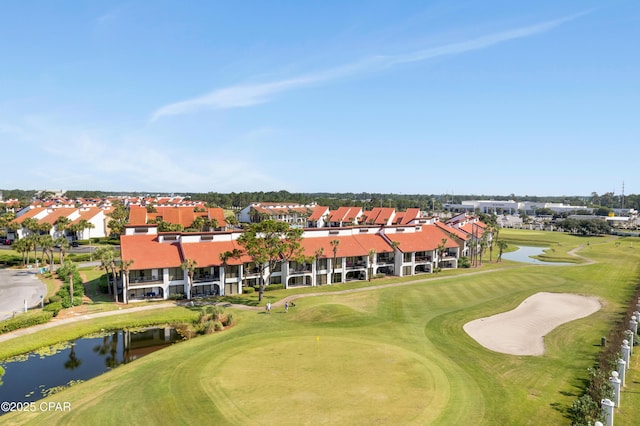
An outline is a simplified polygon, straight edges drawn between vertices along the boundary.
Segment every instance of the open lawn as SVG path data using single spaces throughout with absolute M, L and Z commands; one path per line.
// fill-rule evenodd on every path
M 462 274 L 420 280 L 414 277 L 407 284 L 374 289 L 363 288 L 347 293 L 300 297 L 287 314 L 279 305 L 269 315 L 263 310 L 233 310 L 238 324 L 228 330 L 175 345 L 49 397 L 46 401 L 71 402 L 71 411 L 62 413 L 45 412 L 13 413 L 1 418 L 11 424 L 232 424 L 365 424 L 512 425 L 567 424 L 566 409 L 582 391 L 583 381 L 599 350 L 600 339 L 623 315 L 640 277 L 640 239 L 589 238 L 589 244 L 578 253 L 597 263 L 568 266 L 525 265 L 507 261 Z M 512 356 L 486 350 L 464 332 L 463 327 L 469 321 L 513 309 L 529 296 L 539 292 L 566 292 L 599 297 L 604 307 L 593 315 L 560 326 L 545 337 L 546 354 L 539 356 Z M 616 416 L 616 425 L 631 425 L 640 415 L 640 369 L 637 352 L 623 397 L 623 407 Z M 585 245 L 586 239 L 558 233 L 531 232 L 531 239 L 565 257 L 570 250 Z M 531 245 L 524 231 L 500 230 L 501 237 Z M 337 284 L 330 291 L 341 290 Z

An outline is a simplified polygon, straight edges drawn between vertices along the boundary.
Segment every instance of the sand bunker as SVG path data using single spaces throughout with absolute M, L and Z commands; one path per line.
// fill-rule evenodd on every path
M 544 336 L 558 326 L 570 321 L 588 316 L 600 309 L 601 305 L 597 298 L 581 296 L 573 294 L 543 293 L 535 294 L 522 302 L 516 309 L 489 317 L 475 320 L 464 325 L 464 329 L 469 335 L 486 348 L 494 351 L 514 355 L 542 355 L 544 351 Z

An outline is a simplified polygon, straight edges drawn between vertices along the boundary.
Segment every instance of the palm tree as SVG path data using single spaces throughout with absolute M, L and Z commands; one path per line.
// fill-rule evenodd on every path
M 63 264 L 66 251 L 70 249 L 70 244 L 67 238 L 63 236 L 57 238 L 54 242 L 56 247 L 59 249 L 60 253 L 60 265 L 62 265 Z
M 440 268 L 442 257 L 446 248 L 446 244 L 449 240 L 446 238 L 442 238 L 441 243 L 437 245 L 438 259 L 437 268 Z
M 195 260 L 187 258 L 183 261 L 181 265 L 183 270 L 187 273 L 188 280 L 187 281 L 187 296 L 186 294 L 187 299 L 191 299 L 191 290 L 193 282 L 193 278 L 197 263 Z
M 375 249 L 371 249 L 368 254 L 369 264 L 369 272 L 368 281 L 371 281 L 373 273 L 373 263 L 375 259 L 376 255 L 376 251 Z
M 115 263 L 116 259 L 113 247 L 103 246 L 96 251 L 96 254 L 100 260 L 101 264 L 101 268 L 104 269 L 107 274 L 111 273 L 112 277 L 112 281 L 114 301 L 117 302 L 117 286 L 116 265 Z
M 335 269 L 337 253 L 339 244 L 340 244 L 340 240 L 335 239 L 330 241 L 330 245 L 332 246 L 333 255 L 332 266 L 332 273 L 330 283 L 334 282 Z
M 73 277 L 76 272 L 77 272 L 77 268 L 76 264 L 69 260 L 68 259 L 65 263 L 63 268 L 67 277 L 69 278 L 70 298 L 70 305 L 73 306 L 74 302 Z
M 497 262 L 500 262 L 502 257 L 503 251 L 507 249 L 508 245 L 506 241 L 501 239 L 496 241 L 496 244 L 499 250 L 499 254 L 497 260 Z
M 128 304 L 128 294 L 129 274 L 131 265 L 134 263 L 134 260 L 121 260 L 120 264 L 121 274 L 123 282 L 123 302 Z
M 205 223 L 205 218 L 202 216 L 197 216 L 189 228 L 194 230 L 197 231 L 203 231 L 203 230 Z
M 219 259 L 221 260 L 223 269 L 224 269 L 224 281 L 226 281 L 226 276 L 228 263 L 227 263 L 229 259 L 235 258 L 236 259 L 240 258 L 242 252 L 235 248 L 231 251 L 226 251 L 222 253 L 219 254 Z M 222 282 L 222 288 L 224 289 L 225 282 Z
M 318 262 L 319 260 L 322 256 L 324 252 L 324 248 L 322 247 L 316 250 L 315 249 L 314 255 L 316 267 L 316 278 L 318 274 L 317 272 L 318 270 Z
M 38 234 L 32 233 L 27 236 L 24 240 L 27 241 L 29 248 L 29 252 L 32 248 L 34 252 L 34 262 L 38 263 L 37 262 L 37 251 L 39 236 Z M 29 253 L 27 253 L 27 263 L 29 263 Z
M 12 248 L 16 251 L 22 255 L 22 259 L 23 267 L 28 263 L 28 253 L 30 252 L 31 246 L 30 242 L 27 239 L 23 238 L 18 240 L 13 244 Z
M 44 234 L 45 235 L 50 234 L 50 232 L 53 227 L 54 226 L 50 223 L 46 222 L 39 224 L 38 231 L 40 234 Z
M 483 232 L 483 233 L 480 240 L 480 247 L 479 258 L 480 264 L 482 264 L 482 260 L 483 254 L 486 249 L 488 245 L 488 234 L 487 232 Z
M 204 225 L 206 230 L 209 231 L 215 231 L 219 226 L 218 220 L 214 218 L 210 218 L 212 219 L 205 219 Z
M 42 250 L 42 254 L 43 264 L 45 256 L 49 259 L 48 260 L 50 272 L 53 272 L 53 248 L 55 244 L 53 239 L 50 234 L 40 236 L 39 241 L 40 246 Z
M 96 228 L 94 224 L 85 219 L 81 219 L 78 223 L 79 228 L 83 235 L 83 240 L 84 238 L 84 230 L 87 229 L 88 231 L 89 250 L 90 254 L 90 259 L 92 262 L 93 258 L 93 253 L 91 249 L 91 242 L 90 235 L 91 229 L 92 229 Z
M 63 235 L 65 230 L 71 222 L 71 220 L 67 217 L 63 216 L 59 216 L 54 223 L 54 227 L 57 232 Z

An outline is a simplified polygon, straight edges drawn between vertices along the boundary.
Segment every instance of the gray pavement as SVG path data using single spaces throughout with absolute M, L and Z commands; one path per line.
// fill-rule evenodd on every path
M 41 296 L 46 296 L 46 286 L 36 277 L 36 270 L 32 269 L 0 269 L 0 321 L 10 318 L 16 312 L 24 312 L 25 300 L 29 308 L 40 305 L 41 301 Z

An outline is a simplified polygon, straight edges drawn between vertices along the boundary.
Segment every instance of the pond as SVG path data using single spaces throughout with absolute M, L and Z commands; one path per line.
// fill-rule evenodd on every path
M 173 327 L 139 330 L 121 330 L 94 335 L 48 347 L 4 361 L 0 362 L 5 371 L 4 376 L 0 377 L 0 401 L 17 402 L 32 402 L 43 398 L 75 383 L 88 380 L 112 369 L 180 341 L 182 339 Z
M 542 261 L 534 258 L 531 256 L 537 256 L 543 254 L 545 250 L 550 249 L 547 247 L 519 246 L 517 250 L 512 252 L 504 253 L 502 254 L 502 258 L 506 260 L 536 264 L 540 265 L 563 266 L 570 265 L 574 265 L 573 263 L 563 262 L 552 262 Z

